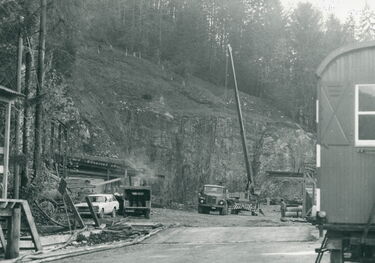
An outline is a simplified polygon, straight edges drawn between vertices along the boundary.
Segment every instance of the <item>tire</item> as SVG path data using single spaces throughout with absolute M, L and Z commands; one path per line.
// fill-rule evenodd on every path
M 198 206 L 198 212 L 199 214 L 203 214 L 204 212 L 204 210 L 202 206 Z
M 222 208 L 223 212 L 223 215 L 228 215 L 228 206 L 224 206 L 226 207 Z
M 239 214 L 239 210 L 235 209 L 232 209 L 231 211 L 231 215 L 232 214 L 238 215 Z
M 112 218 L 115 218 L 116 216 L 116 207 L 115 207 L 112 212 L 111 214 Z
M 98 217 L 102 219 L 103 217 L 104 219 L 104 209 L 102 209 L 99 213 Z
M 146 211 L 145 212 L 145 217 L 146 219 L 150 219 L 150 211 L 148 210 Z
M 342 263 L 344 262 L 343 259 L 342 251 L 340 250 L 331 250 L 330 253 L 330 263 Z
M 228 208 L 227 207 L 223 207 L 222 209 L 221 207 L 220 214 L 221 215 L 227 215 L 228 213 Z
M 53 217 L 57 212 L 57 204 L 54 200 L 50 199 L 43 199 L 39 201 L 38 205 L 48 216 Z
M 224 207 L 220 209 L 219 213 L 220 215 L 224 215 L 225 210 L 224 212 L 225 208 Z

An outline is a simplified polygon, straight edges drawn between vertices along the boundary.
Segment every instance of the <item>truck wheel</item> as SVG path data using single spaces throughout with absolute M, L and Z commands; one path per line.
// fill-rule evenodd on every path
M 116 208 L 114 208 L 111 214 L 111 215 L 114 219 L 116 216 Z
M 150 211 L 145 211 L 145 217 L 146 219 L 150 219 Z
M 330 253 L 330 263 L 342 263 L 344 262 L 343 259 L 342 251 L 340 250 L 331 250 Z
M 226 205 L 223 209 L 223 215 L 228 215 L 228 208 Z
M 205 211 L 204 210 L 203 207 L 199 206 L 198 207 L 198 213 L 201 214 Z
M 104 218 L 104 209 L 102 209 L 99 213 L 99 218 L 102 218 L 100 219 Z
M 237 215 L 239 214 L 239 210 L 235 209 L 232 209 L 231 213 Z

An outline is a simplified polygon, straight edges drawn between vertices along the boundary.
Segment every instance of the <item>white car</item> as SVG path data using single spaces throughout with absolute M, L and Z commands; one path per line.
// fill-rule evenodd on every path
M 88 195 L 92 203 L 94 210 L 100 218 L 103 218 L 105 214 L 111 214 L 113 218 L 114 217 L 116 216 L 117 212 L 119 209 L 119 203 L 116 199 L 114 195 L 110 194 L 90 194 L 92 195 Z M 85 201 L 81 203 L 75 204 L 75 206 L 80 214 L 83 215 L 91 215 L 88 205 Z

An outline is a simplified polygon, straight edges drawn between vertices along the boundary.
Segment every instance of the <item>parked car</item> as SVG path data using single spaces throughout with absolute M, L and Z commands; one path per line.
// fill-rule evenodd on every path
M 111 214 L 113 218 L 114 217 L 115 217 L 120 207 L 119 203 L 116 199 L 114 195 L 110 194 L 90 194 L 92 195 L 88 195 L 92 203 L 94 210 L 100 218 L 103 218 L 105 214 Z M 75 205 L 78 211 L 81 215 L 90 215 L 90 211 L 87 203 L 86 202 L 82 202 Z

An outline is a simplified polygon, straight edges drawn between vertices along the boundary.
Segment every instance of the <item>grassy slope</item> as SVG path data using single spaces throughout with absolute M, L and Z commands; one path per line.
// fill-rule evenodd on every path
M 182 115 L 200 115 L 210 114 L 231 115 L 235 114 L 233 90 L 223 88 L 193 77 L 185 81 L 179 76 L 165 70 L 160 66 L 138 58 L 127 56 L 122 52 L 114 49 L 102 50 L 99 54 L 95 48 L 86 48 L 79 52 L 73 76 L 73 87 L 72 91 L 74 99 L 81 111 L 90 119 L 102 116 L 104 121 L 114 117 L 113 110 L 120 108 L 139 110 L 150 110 L 161 114 Z M 245 117 L 256 118 L 261 120 L 278 121 L 286 120 L 281 113 L 260 99 L 242 93 L 241 98 Z M 151 95 L 152 100 L 141 98 L 145 95 Z M 97 107 L 104 104 L 106 107 Z

